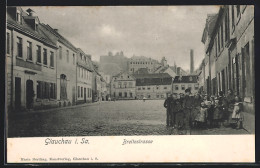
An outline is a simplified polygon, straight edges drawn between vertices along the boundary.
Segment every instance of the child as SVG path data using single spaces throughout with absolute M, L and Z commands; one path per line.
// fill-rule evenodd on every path
M 198 128 L 201 128 L 205 122 L 207 112 L 208 108 L 205 103 L 206 102 L 202 102 L 201 105 L 200 110 L 195 119 L 196 125 Z
M 240 99 L 237 95 L 235 98 L 235 102 L 233 111 L 232 116 L 232 120 L 235 121 L 236 126 L 236 130 L 237 129 L 243 128 L 242 124 L 243 118 L 243 116 L 241 112 L 242 112 L 242 102 L 240 102 Z

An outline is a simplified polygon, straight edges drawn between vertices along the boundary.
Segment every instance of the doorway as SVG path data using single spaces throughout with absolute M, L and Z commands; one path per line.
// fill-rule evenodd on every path
M 86 88 L 84 88 L 84 101 L 86 104 Z
M 31 80 L 27 80 L 26 83 L 26 107 L 27 109 L 31 109 L 32 107 L 34 94 L 33 87 L 33 81 Z

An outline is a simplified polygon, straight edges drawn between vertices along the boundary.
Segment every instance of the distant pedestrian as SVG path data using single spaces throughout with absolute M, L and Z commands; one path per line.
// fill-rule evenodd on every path
M 164 104 L 165 109 L 166 107 L 166 126 L 170 126 L 170 125 L 171 120 L 170 122 L 171 117 L 170 119 L 171 107 L 171 103 L 173 100 L 173 98 L 171 94 L 168 94 L 168 96 L 165 101 Z

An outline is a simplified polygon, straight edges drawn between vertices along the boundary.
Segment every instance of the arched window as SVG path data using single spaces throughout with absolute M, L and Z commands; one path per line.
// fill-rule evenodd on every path
M 66 75 L 62 74 L 60 76 L 60 99 L 62 100 L 67 99 L 67 79 Z

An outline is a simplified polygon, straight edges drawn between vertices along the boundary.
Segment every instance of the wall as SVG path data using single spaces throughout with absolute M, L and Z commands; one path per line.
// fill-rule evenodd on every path
M 191 93 L 193 94 L 198 92 L 199 86 L 199 84 L 197 83 L 173 83 L 173 93 L 177 93 L 178 94 L 182 93 L 185 94 L 185 89 L 187 89 L 190 85 L 191 87 Z M 185 87 L 183 90 L 181 86 L 184 85 Z M 178 90 L 176 90 L 176 85 L 178 86 Z M 196 85 L 198 86 L 196 89 L 195 86 Z
M 137 86 L 136 89 L 136 93 L 137 99 L 143 99 L 141 98 L 145 97 L 149 99 L 164 99 L 168 96 L 166 95 L 172 92 L 172 86 L 170 85 L 151 85 L 149 86 Z
M 76 100 L 76 61 L 76 57 L 77 55 L 75 51 L 73 51 L 69 48 L 60 42 L 58 40 L 57 46 L 61 46 L 62 48 L 62 59 L 60 59 L 59 54 L 60 54 L 58 50 L 57 55 L 57 99 L 60 100 L 60 76 L 61 74 L 65 74 L 67 78 L 67 99 L 70 103 L 74 104 Z M 67 50 L 69 50 L 69 62 L 67 62 L 67 58 L 66 53 Z M 75 62 L 73 65 L 73 53 L 75 57 Z
M 20 33 L 13 31 L 13 37 L 14 37 L 12 42 L 13 44 L 13 54 L 14 60 L 13 58 L 14 63 L 13 72 L 13 94 L 12 92 L 13 100 L 13 105 L 14 107 L 15 95 L 15 77 L 17 77 L 21 78 L 21 104 L 22 108 L 26 109 L 26 81 L 28 80 L 32 80 L 33 82 L 33 89 L 35 94 L 34 99 L 34 106 L 41 106 L 42 104 L 41 100 L 37 98 L 37 81 L 42 81 L 46 82 L 55 83 L 56 85 L 56 49 L 54 48 L 49 47 L 40 42 Z M 17 36 L 21 38 L 22 38 L 23 44 L 23 58 L 17 58 L 17 43 L 18 41 Z M 31 42 L 32 44 L 32 61 L 28 61 L 27 58 L 27 41 Z M 36 46 L 37 45 L 41 46 L 41 62 L 42 64 L 36 63 L 37 61 Z M 43 65 L 43 48 L 47 48 L 47 66 Z M 51 50 L 54 54 L 54 67 L 50 67 L 50 52 Z M 36 74 L 31 74 L 25 73 L 25 70 L 35 73 Z M 12 61 L 9 59 L 7 59 L 7 61 Z

